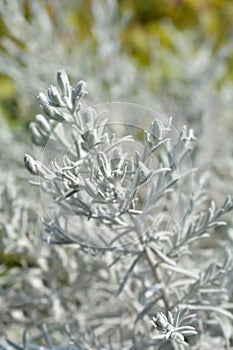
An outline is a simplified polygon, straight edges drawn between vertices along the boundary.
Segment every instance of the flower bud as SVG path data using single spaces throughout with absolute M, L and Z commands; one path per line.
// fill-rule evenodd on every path
M 48 89 L 48 95 L 52 103 L 53 103 L 58 106 L 62 107 L 66 106 L 65 105 L 58 90 L 55 86 L 51 85 L 50 86 Z
M 168 325 L 169 325 L 167 318 L 162 312 L 158 312 L 156 317 L 153 317 L 151 321 L 153 323 L 154 327 L 161 331 L 165 331 L 166 330 Z
M 69 97 L 70 97 L 70 85 L 68 77 L 65 71 L 63 70 L 59 70 L 57 74 L 57 81 L 59 86 L 62 93 L 62 97 L 66 96 Z
M 26 154 L 25 153 L 24 159 L 24 163 L 26 168 L 31 174 L 35 175 L 39 175 L 39 171 L 38 168 L 37 163 L 30 155 Z

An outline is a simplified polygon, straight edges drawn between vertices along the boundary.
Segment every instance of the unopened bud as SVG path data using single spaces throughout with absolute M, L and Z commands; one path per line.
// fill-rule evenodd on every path
M 26 154 L 25 153 L 24 159 L 24 163 L 26 168 L 31 174 L 35 175 L 39 175 L 39 171 L 38 168 L 37 163 L 30 155 Z
M 154 327 L 161 331 L 165 331 L 166 330 L 168 325 L 169 325 L 167 318 L 162 312 L 158 312 L 156 317 L 153 317 L 151 321 L 153 323 Z

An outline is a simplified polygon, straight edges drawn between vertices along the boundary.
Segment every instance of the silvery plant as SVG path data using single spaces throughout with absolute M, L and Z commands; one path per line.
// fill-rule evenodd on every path
M 178 133 L 171 120 L 158 115 L 145 130 L 136 125 L 122 123 L 123 115 L 116 119 L 106 118 L 111 111 L 117 110 L 116 116 L 130 106 L 123 104 L 83 107 L 86 102 L 87 84 L 80 80 L 73 88 L 65 71 L 57 72 L 57 86 L 50 85 L 46 94 L 39 93 L 39 102 L 42 111 L 29 126 L 33 144 L 41 151 L 38 161 L 29 152 L 25 154 L 24 163 L 29 173 L 31 185 L 38 187 L 44 209 L 43 218 L 44 242 L 36 243 L 43 250 L 53 245 L 58 248 L 48 264 L 38 262 L 42 269 L 46 269 L 50 281 L 45 295 L 59 315 L 54 322 L 49 318 L 43 318 L 44 309 L 36 323 L 41 331 L 30 338 L 30 329 L 24 328 L 22 342 L 6 338 L 8 345 L 2 342 L 1 349 L 34 349 L 42 346 L 47 349 L 55 348 L 96 349 L 230 349 L 232 344 L 232 276 L 233 265 L 231 239 L 226 226 L 227 213 L 233 209 L 233 203 L 229 195 L 218 209 L 213 201 L 207 198 L 208 175 L 200 175 L 197 168 L 192 167 L 192 152 L 198 143 L 193 131 L 184 127 Z M 66 292 L 49 293 L 49 288 L 62 288 L 58 281 L 63 277 L 62 260 L 66 260 L 68 275 L 64 281 Z M 66 308 L 62 308 L 66 296 L 70 298 Z M 75 269 L 79 270 L 78 276 L 74 277 Z M 37 280 L 38 289 L 43 284 Z M 49 275 L 50 265 L 53 273 Z
M 70 25 L 68 17 L 79 10 L 84 1 L 63 3 L 58 4 L 56 0 L 47 2 L 29 1 L 26 6 L 23 1 L 12 0 L 0 1 L 0 18 L 5 29 L 1 40 L 1 49 L 0 72 L 12 80 L 17 90 L 17 104 L 19 108 L 18 113 L 21 118 L 29 120 L 36 107 L 34 102 L 38 89 L 46 89 L 46 82 L 53 78 L 53 72 L 63 66 L 73 79 L 88 77 L 92 102 L 99 103 L 104 97 L 110 100 L 128 98 L 134 94 L 136 85 L 144 81 L 143 75 L 138 73 L 133 60 L 123 53 L 120 40 L 121 33 L 127 22 L 128 15 L 126 14 L 120 18 L 118 11 L 118 5 L 116 0 L 98 1 L 91 1 L 90 8 L 93 19 L 93 25 L 88 29 L 92 36 L 83 41 L 76 38 L 82 37 L 82 27 L 77 28 Z M 45 60 L 46 56 L 52 56 L 53 60 Z M 125 79 L 122 68 L 129 78 Z M 25 76 L 32 77 L 25 82 Z M 99 89 L 99 94 L 94 93 L 95 89 Z M 47 44 L 53 41 L 53 47 Z M 77 71 L 77 66 L 83 69 Z M 101 71 L 105 71 L 104 76 Z
M 120 15 L 116 0 L 99 1 L 92 0 L 90 8 L 93 16 L 93 23 L 89 29 L 92 35 L 84 41 L 78 41 L 80 27 L 72 27 L 67 18 L 74 8 L 78 10 L 83 1 L 58 4 L 56 0 L 51 0 L 48 7 L 47 2 L 28 1 L 26 7 L 23 1 L 7 0 L 1 2 L 0 17 L 5 29 L 1 38 L 1 49 L 0 71 L 11 79 L 17 91 L 15 98 L 18 108 L 17 117 L 29 120 L 35 111 L 37 89 L 44 90 L 48 81 L 53 80 L 53 72 L 63 66 L 69 74 L 73 82 L 84 77 L 88 80 L 90 104 L 99 103 L 104 100 L 111 101 L 124 100 L 151 106 L 156 109 L 176 116 L 176 120 L 194 127 L 199 136 L 198 164 L 201 169 L 211 169 L 210 187 L 217 204 L 220 205 L 228 191 L 232 178 L 231 154 L 232 150 L 231 142 L 224 142 L 231 139 L 232 84 L 225 81 L 229 67 L 229 62 L 232 52 L 231 42 L 227 41 L 216 50 L 216 42 L 205 40 L 200 42 L 198 31 L 180 31 L 170 23 L 166 21 L 159 24 L 168 36 L 169 46 L 159 42 L 159 37 L 150 40 L 149 64 L 145 70 L 137 66 L 136 62 L 125 52 L 121 42 L 121 36 L 127 28 L 127 21 L 130 21 L 130 13 L 124 13 Z M 218 196 L 214 190 L 219 187 Z M 54 60 L 46 60 L 50 55 Z M 214 157 L 218 162 L 210 162 Z M 26 81 L 24 76 L 31 76 Z M 50 42 L 55 43 L 51 48 Z M 76 67 L 83 67 L 80 71 Z

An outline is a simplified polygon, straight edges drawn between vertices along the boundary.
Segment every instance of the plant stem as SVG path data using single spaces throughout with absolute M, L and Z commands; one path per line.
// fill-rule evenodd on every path
M 157 283 L 162 285 L 162 277 L 158 267 L 154 267 L 156 266 L 156 261 L 155 263 L 154 258 L 150 249 L 151 248 L 145 247 L 144 246 L 144 251 L 146 259 L 149 265 L 152 272 Z M 163 286 L 161 289 L 161 295 L 167 312 L 170 310 L 169 299 L 166 289 Z

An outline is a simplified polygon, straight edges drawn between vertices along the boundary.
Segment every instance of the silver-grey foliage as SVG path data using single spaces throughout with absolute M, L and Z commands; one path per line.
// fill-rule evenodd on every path
M 158 43 L 151 43 L 151 59 L 148 79 L 154 90 L 150 92 L 140 71 L 135 68 L 135 63 L 122 53 L 120 34 L 125 18 L 118 17 L 117 1 L 92 1 L 94 23 L 91 30 L 97 44 L 95 51 L 89 42 L 77 42 L 73 32 L 64 20 L 65 5 L 54 1 L 48 2 L 57 21 L 51 18 L 44 2 L 27 2 L 30 20 L 25 16 L 23 1 L 3 0 L 0 8 L 1 18 L 10 35 L 1 38 L 2 51 L 0 66 L 1 72 L 11 77 L 16 85 L 19 105 L 25 114 L 25 104 L 32 106 L 35 100 L 32 96 L 39 89 L 44 89 L 54 71 L 64 64 L 72 79 L 85 78 L 88 82 L 90 103 L 106 100 L 127 100 L 154 106 L 198 127 L 201 132 L 193 161 L 200 171 L 191 168 L 189 154 L 195 143 L 193 136 L 184 129 L 179 137 L 174 136 L 171 123 L 154 122 L 145 132 L 143 150 L 139 155 L 133 150 L 139 140 L 142 145 L 143 136 L 140 132 L 137 138 L 129 136 L 126 128 L 123 141 L 116 128 L 93 108 L 83 109 L 80 104 L 87 87 L 82 81 L 72 88 L 64 72 L 59 73 L 57 87 L 50 85 L 47 95 L 40 94 L 39 99 L 43 114 L 37 115 L 30 128 L 33 144 L 46 149 L 41 157 L 26 156 L 25 160 L 30 176 L 35 174 L 32 183 L 40 185 L 42 200 L 46 210 L 43 229 L 38 219 L 42 217 L 36 190 L 33 194 L 21 186 L 24 173 L 18 163 L 22 153 L 33 154 L 17 138 L 1 128 L 0 144 L 4 152 L 0 153 L 1 164 L 0 183 L 1 201 L 0 206 L 1 292 L 0 334 L 7 334 L 12 340 L 6 345 L 18 349 L 43 347 L 47 348 L 104 349 L 188 349 L 230 349 L 232 345 L 232 232 L 225 225 L 221 216 L 233 208 L 230 197 L 220 205 L 232 182 L 232 150 L 230 122 L 232 107 L 232 83 L 219 86 L 226 71 L 226 64 L 231 48 L 231 42 L 216 53 L 210 43 L 201 44 L 190 32 L 181 32 L 169 24 L 173 49 Z M 183 309 L 188 320 L 182 326 L 193 327 L 198 334 L 182 339 L 182 333 L 174 332 L 179 322 L 173 320 Z M 150 321 L 157 323 L 159 317 L 167 322 L 165 328 L 153 327 Z M 21 347 L 19 333 L 24 326 L 30 330 L 23 332 Z M 74 326 L 72 330 L 60 324 L 61 320 Z M 40 240 L 44 229 L 48 233 L 44 243 Z M 171 67 L 176 77 L 166 76 Z M 142 121 L 144 127 L 149 122 L 146 114 Z M 119 121 L 124 121 L 124 115 L 119 114 Z M 203 175 L 206 167 L 211 171 Z M 83 69 L 77 73 L 77 66 Z
M 86 84 L 82 81 L 72 88 L 65 72 L 60 70 L 57 75 L 58 89 L 50 86 L 47 95 L 39 94 L 39 100 L 44 114 L 36 117 L 36 122 L 31 124 L 30 131 L 35 144 L 45 147 L 41 161 L 34 160 L 32 156 L 26 154 L 24 159 L 26 167 L 30 173 L 37 176 L 38 180 L 31 183 L 40 186 L 42 193 L 48 194 L 48 207 L 54 207 L 44 222 L 48 242 L 58 244 L 74 244 L 84 252 L 93 254 L 97 262 L 100 257 L 106 260 L 106 276 L 101 284 L 97 281 L 89 288 L 95 288 L 95 293 L 91 293 L 91 304 L 80 308 L 86 311 L 87 325 L 95 328 L 101 342 L 107 343 L 106 337 L 119 327 L 126 345 L 117 345 L 121 348 L 139 349 L 146 348 L 176 349 L 191 347 L 198 349 L 206 344 L 206 339 L 215 339 L 211 329 L 218 324 L 222 332 L 222 346 L 229 348 L 231 334 L 223 330 L 231 327 L 233 316 L 228 307 L 228 301 L 231 297 L 227 284 L 233 269 L 232 251 L 223 245 L 218 248 L 204 245 L 215 229 L 225 225 L 222 216 L 233 209 L 232 201 L 229 196 L 218 210 L 213 201 L 207 206 L 205 191 L 206 181 L 201 178 L 200 182 L 193 180 L 195 169 L 190 168 L 190 153 L 196 141 L 192 130 L 189 131 L 184 127 L 177 139 L 173 140 L 171 119 L 165 126 L 160 120 L 155 120 L 144 134 L 142 153 L 135 151 L 129 155 L 123 145 L 137 141 L 131 135 L 117 136 L 111 129 L 111 125 L 92 108 L 83 109 L 80 101 L 86 93 Z M 153 335 L 150 319 L 161 334 Z M 45 155 L 51 151 L 54 158 L 49 162 Z M 116 333 L 113 337 L 115 343 L 117 338 Z M 54 155 L 59 155 L 59 163 Z M 166 205 L 160 205 L 163 200 Z M 199 315 L 193 315 L 192 311 Z

